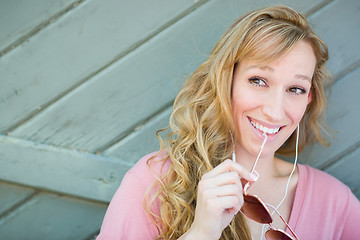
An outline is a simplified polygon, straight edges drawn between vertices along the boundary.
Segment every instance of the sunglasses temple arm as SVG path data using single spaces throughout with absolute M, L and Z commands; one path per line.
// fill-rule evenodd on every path
M 280 218 L 286 225 L 287 227 L 295 238 L 298 240 L 299 240 L 299 239 L 295 233 L 285 220 L 283 218 L 275 207 L 269 204 L 265 204 L 268 206 L 272 208 L 277 214 Z

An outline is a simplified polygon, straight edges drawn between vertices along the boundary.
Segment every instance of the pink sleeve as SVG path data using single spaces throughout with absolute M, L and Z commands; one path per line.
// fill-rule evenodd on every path
M 152 184 L 154 178 L 150 173 L 146 164 L 146 156 L 138 162 L 133 169 L 132 169 L 125 175 L 119 188 L 111 201 L 104 218 L 100 233 L 96 240 L 136 239 L 140 239 L 144 240 L 157 238 L 156 237 L 160 234 L 156 226 L 151 220 L 144 208 L 144 204 L 143 199 L 148 187 Z M 159 205 L 159 199 L 156 199 L 156 205 Z M 158 211 L 158 206 L 155 206 L 155 211 Z
M 360 203 L 356 196 L 352 193 L 350 189 L 348 189 L 348 201 L 346 207 L 346 218 L 345 220 L 343 232 L 341 236 L 341 239 L 357 239 L 360 235 L 360 229 L 359 225 L 360 221 Z

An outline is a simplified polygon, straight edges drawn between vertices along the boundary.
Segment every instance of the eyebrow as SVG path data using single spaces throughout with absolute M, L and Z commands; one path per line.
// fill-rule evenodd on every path
M 305 75 L 301 74 L 296 74 L 295 76 L 296 78 L 306 80 L 310 82 L 311 84 L 311 78 Z
M 250 70 L 256 68 L 258 68 L 265 71 L 274 72 L 274 69 L 272 67 L 268 66 L 264 66 L 252 65 L 253 66 L 249 66 L 246 70 Z M 306 75 L 302 74 L 297 74 L 296 73 L 295 78 L 305 80 L 310 82 L 310 83 L 312 82 L 310 77 Z

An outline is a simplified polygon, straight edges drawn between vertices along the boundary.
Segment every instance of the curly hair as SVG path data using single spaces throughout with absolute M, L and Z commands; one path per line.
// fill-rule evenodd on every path
M 317 61 L 311 87 L 312 101 L 308 105 L 305 113 L 300 123 L 301 129 L 299 148 L 300 152 L 309 143 L 318 141 L 324 145 L 328 144 L 323 136 L 327 126 L 323 120 L 326 103 L 324 88 L 330 81 L 330 77 L 324 65 L 328 59 L 328 51 L 326 46 L 320 38 L 314 33 L 306 19 L 300 13 L 286 6 L 274 6 L 253 11 L 235 21 L 221 38 L 207 59 L 187 81 L 175 99 L 172 114 L 170 118 L 170 132 L 164 140 L 157 134 L 161 143 L 160 152 L 166 149 L 167 155 L 162 161 L 170 161 L 170 167 L 166 174 L 159 178 L 157 197 L 161 199 L 160 217 L 151 210 L 151 200 L 146 202 L 146 207 L 148 212 L 161 231 L 160 239 L 173 239 L 179 237 L 188 231 L 194 219 L 197 195 L 197 186 L 202 176 L 211 170 L 224 160 L 231 157 L 232 149 L 230 131 L 234 132 L 234 123 L 232 114 L 231 97 L 233 74 L 236 64 L 243 59 L 248 59 L 264 65 L 279 59 L 292 49 L 300 41 L 305 41 L 311 44 Z M 237 214 L 228 227 L 224 229 L 221 239 L 251 239 L 246 222 L 242 214 Z M 294 153 L 296 136 L 294 132 L 290 138 L 277 150 L 276 154 L 287 155 Z

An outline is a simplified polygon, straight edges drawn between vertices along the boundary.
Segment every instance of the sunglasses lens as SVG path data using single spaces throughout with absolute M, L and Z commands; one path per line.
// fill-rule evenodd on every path
M 271 223 L 272 221 L 271 215 L 270 215 L 268 211 L 264 206 L 259 200 L 259 199 L 253 196 L 249 195 L 243 195 L 244 197 L 244 203 L 241 209 L 241 211 L 243 214 L 257 222 L 262 223 Z
M 292 240 L 292 238 L 285 233 L 277 230 L 271 229 L 269 229 L 265 234 L 265 238 L 268 240 Z

